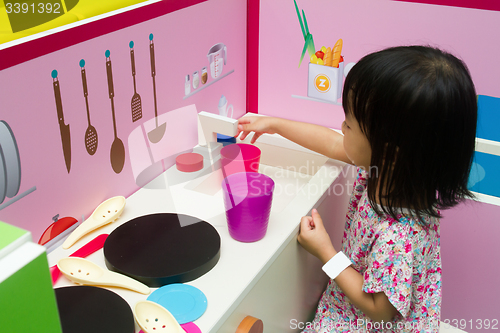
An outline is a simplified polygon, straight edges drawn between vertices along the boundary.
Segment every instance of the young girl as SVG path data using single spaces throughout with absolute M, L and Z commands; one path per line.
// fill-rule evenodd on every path
M 365 56 L 351 70 L 346 79 L 342 98 L 345 117 L 342 127 L 343 135 L 322 126 L 269 117 L 244 117 L 238 122 L 242 140 L 251 132 L 255 132 L 251 143 L 264 133 L 277 133 L 303 146 L 332 158 L 354 164 L 358 171 L 346 218 L 342 249 L 335 249 L 316 210 L 301 219 L 298 240 L 303 247 L 323 262 L 323 269 L 331 278 L 318 306 L 314 320 L 303 332 L 439 332 L 441 292 L 441 267 L 439 225 L 440 210 L 451 207 L 472 195 L 466 187 L 474 153 L 477 111 L 476 92 L 469 73 L 464 63 L 452 55 L 434 48 L 419 46 L 390 48 Z

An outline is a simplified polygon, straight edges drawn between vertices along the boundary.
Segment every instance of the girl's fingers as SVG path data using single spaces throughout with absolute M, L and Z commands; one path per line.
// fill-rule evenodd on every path
M 322 223 L 322 220 L 320 215 L 316 209 L 314 209 L 313 208 L 311 216 L 312 215 L 311 219 L 315 222 L 313 223 L 315 223 L 319 225 L 323 224 Z
M 305 216 L 301 218 L 300 228 L 300 232 L 304 231 L 305 230 L 311 230 L 314 228 L 311 228 L 311 221 L 313 224 L 312 218 L 308 216 Z
M 248 129 L 246 125 L 240 124 L 238 126 L 238 134 L 243 133 L 240 139 L 243 140 L 246 138 L 251 131 L 251 130 Z
M 255 132 L 251 140 L 251 143 L 254 144 L 258 138 L 263 134 L 261 133 L 259 133 Z
M 248 134 L 248 132 L 244 132 L 240 131 L 237 136 L 241 133 L 243 133 L 240 138 L 240 140 L 244 140 Z
M 309 224 L 312 230 L 313 229 L 316 227 L 314 222 L 315 221 L 311 219 L 309 223 Z

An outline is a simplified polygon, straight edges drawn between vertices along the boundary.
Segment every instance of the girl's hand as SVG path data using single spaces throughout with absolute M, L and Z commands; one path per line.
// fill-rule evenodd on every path
M 312 211 L 312 216 L 306 216 L 302 217 L 300 227 L 298 238 L 298 241 L 307 251 L 321 260 L 323 264 L 329 261 L 337 252 L 334 248 L 330 238 L 325 228 L 321 217 L 315 208 Z
M 269 117 L 255 116 L 248 116 L 238 119 L 238 134 L 235 136 L 239 136 L 241 132 L 243 133 L 240 139 L 243 140 L 252 132 L 255 132 L 251 140 L 252 145 L 263 133 L 275 134 L 274 125 L 278 118 Z

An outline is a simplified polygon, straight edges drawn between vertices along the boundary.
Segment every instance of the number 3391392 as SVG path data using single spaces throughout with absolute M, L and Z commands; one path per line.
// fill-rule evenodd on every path
M 19 3 L 5 2 L 5 6 L 7 14 L 29 14 L 27 13 L 36 14 L 36 13 L 43 14 L 43 13 L 50 14 L 50 13 L 57 14 L 62 14 L 61 7 L 61 3 Z
M 499 330 L 498 323 L 498 319 L 475 319 L 477 320 L 472 319 L 468 320 L 464 319 L 445 319 L 443 321 L 446 326 L 450 327 L 452 326 L 464 330 L 468 329 L 487 330 Z

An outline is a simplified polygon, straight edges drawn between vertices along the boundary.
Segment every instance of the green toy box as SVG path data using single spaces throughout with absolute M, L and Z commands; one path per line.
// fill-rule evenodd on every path
M 45 248 L 32 242 L 31 233 L 0 221 L 0 332 L 5 333 L 62 333 L 54 290 L 51 281 Z

